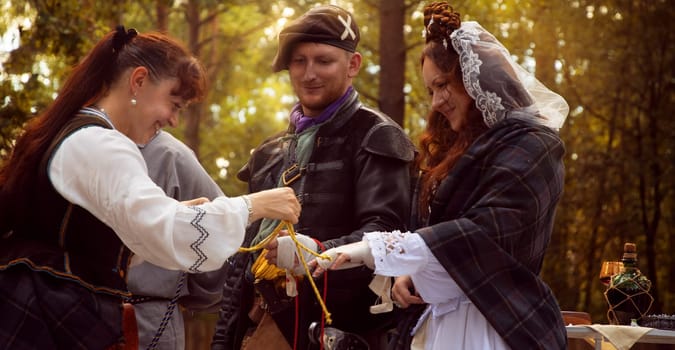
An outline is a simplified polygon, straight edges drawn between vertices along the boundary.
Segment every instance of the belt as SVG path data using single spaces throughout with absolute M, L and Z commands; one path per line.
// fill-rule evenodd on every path
M 125 298 L 125 302 L 132 304 L 137 304 L 154 301 L 159 301 L 170 302 L 170 299 L 168 298 L 153 296 L 152 296 L 133 295 L 133 296 Z

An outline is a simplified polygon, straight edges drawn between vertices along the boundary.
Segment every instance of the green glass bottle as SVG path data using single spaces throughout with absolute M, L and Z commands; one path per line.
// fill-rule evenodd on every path
M 611 324 L 622 325 L 631 325 L 631 319 L 636 319 L 639 323 L 642 317 L 647 314 L 653 302 L 653 298 L 649 292 L 651 285 L 651 281 L 641 273 L 637 266 L 637 253 L 635 243 L 625 243 L 623 257 L 622 256 L 623 268 L 619 273 L 611 277 L 610 283 L 604 294 L 609 306 L 608 319 Z

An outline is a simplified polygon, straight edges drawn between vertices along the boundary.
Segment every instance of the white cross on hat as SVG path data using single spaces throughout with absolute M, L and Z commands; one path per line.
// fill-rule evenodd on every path
M 350 26 L 352 21 L 351 16 L 347 15 L 347 20 L 343 19 L 339 14 L 338 18 L 341 23 L 345 26 L 345 30 L 344 31 L 341 35 L 341 40 L 345 40 L 348 35 L 351 36 L 352 40 L 355 40 L 356 36 L 356 35 Z

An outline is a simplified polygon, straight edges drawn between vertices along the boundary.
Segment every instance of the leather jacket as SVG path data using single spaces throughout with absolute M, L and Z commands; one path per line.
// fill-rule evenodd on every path
M 296 232 L 310 236 L 320 241 L 325 249 L 361 240 L 363 232 L 405 229 L 410 207 L 410 166 L 414 156 L 414 146 L 399 125 L 381 113 L 365 107 L 359 102 L 357 93 L 353 92 L 332 118 L 319 126 L 308 161 L 304 166 L 293 170 L 296 137 L 293 124 L 285 133 L 273 136 L 255 150 L 248 163 L 238 174 L 239 179 L 249 182 L 249 191 L 254 192 L 277 187 L 281 178 L 285 178 L 290 186 L 294 188 L 303 208 L 299 221 L 295 226 Z M 377 297 L 368 288 L 373 271 L 362 267 L 343 271 L 331 271 L 328 275 L 328 293 L 327 306 L 332 315 L 334 327 L 347 331 L 360 333 L 381 325 L 386 316 L 369 314 L 369 306 L 374 304 Z M 252 292 L 251 283 L 245 278 L 251 259 L 245 254 L 238 254 L 231 259 L 229 267 L 232 271 L 224 287 L 224 299 L 212 347 L 216 349 L 238 348 L 242 333 L 249 321 L 246 315 L 251 305 Z M 307 323 L 319 320 L 320 315 L 303 312 L 303 304 L 316 309 L 317 303 L 307 281 L 300 285 L 300 339 L 307 333 Z M 284 326 L 293 327 L 293 319 L 285 321 L 289 313 L 274 316 L 283 333 L 288 336 Z M 260 227 L 258 222 L 248 228 L 246 245 L 254 237 Z M 322 288 L 322 280 L 316 284 Z M 290 181 L 297 174 L 296 180 Z

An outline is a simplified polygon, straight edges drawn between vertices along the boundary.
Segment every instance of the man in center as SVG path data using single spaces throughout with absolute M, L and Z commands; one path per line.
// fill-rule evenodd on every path
M 248 183 L 250 192 L 282 186 L 294 187 L 303 208 L 302 214 L 294 228 L 303 243 L 318 251 L 361 240 L 364 232 L 405 228 L 410 208 L 410 164 L 414 157 L 414 146 L 402 129 L 386 115 L 363 105 L 352 84 L 360 69 L 362 57 L 356 50 L 359 39 L 359 29 L 352 15 L 340 7 L 328 5 L 315 7 L 287 25 L 279 35 L 279 47 L 272 66 L 275 73 L 287 69 L 298 102 L 292 109 L 287 130 L 269 138 L 256 148 L 245 167 L 238 173 L 238 178 Z M 241 349 L 250 339 L 262 336 L 254 331 L 257 325 L 256 309 L 259 305 L 275 323 L 291 349 L 319 349 L 307 330 L 314 321 L 321 325 L 322 310 L 306 275 L 297 285 L 298 296 L 290 299 L 283 290 L 268 287 L 269 283 L 256 283 L 250 267 L 258 254 L 240 253 L 230 259 L 228 279 L 224 287 L 224 299 L 212 345 L 212 349 Z M 392 313 L 370 314 L 370 306 L 377 303 L 377 297 L 368 287 L 372 279 L 372 271 L 364 267 L 358 269 L 329 272 L 326 293 L 323 279 L 315 280 L 322 296 L 326 295 L 326 305 L 333 321 L 330 326 L 365 340 L 372 350 L 385 348 L 385 331 L 392 326 Z M 262 220 L 249 225 L 245 245 L 255 245 L 269 235 L 280 222 L 272 220 Z M 294 248 L 288 236 L 279 239 L 278 249 L 271 249 L 270 255 L 280 257 Z M 278 265 L 302 271 L 300 267 Z

